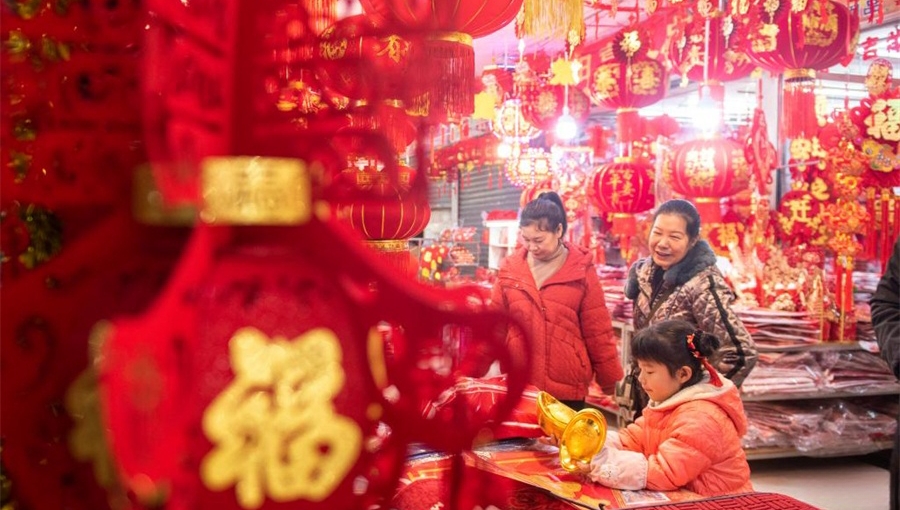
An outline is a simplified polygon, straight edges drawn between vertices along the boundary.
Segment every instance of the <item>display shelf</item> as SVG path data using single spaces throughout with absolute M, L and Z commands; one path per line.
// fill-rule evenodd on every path
M 774 447 L 764 448 L 745 449 L 745 453 L 749 461 L 770 459 L 804 457 L 824 458 L 827 457 L 840 457 L 858 455 L 863 455 L 883 450 L 891 449 L 894 446 L 892 441 L 887 440 L 885 441 L 873 441 L 861 444 L 849 444 L 836 447 L 832 447 L 809 451 L 803 451 L 793 448 Z
M 786 393 L 742 394 L 741 397 L 744 402 L 755 402 L 778 401 L 818 399 L 848 398 L 861 397 L 891 395 L 900 395 L 900 383 L 891 388 L 862 389 L 859 391 L 836 391 L 820 390 L 808 392 Z
M 484 225 L 488 230 L 488 267 L 491 269 L 498 269 L 501 260 L 516 249 L 518 237 L 518 220 L 513 219 L 511 220 L 485 220 Z
M 763 353 L 796 352 L 838 351 L 863 350 L 869 350 L 868 347 L 861 342 L 854 341 L 852 342 L 824 342 L 801 345 L 773 346 L 756 345 L 758 352 Z

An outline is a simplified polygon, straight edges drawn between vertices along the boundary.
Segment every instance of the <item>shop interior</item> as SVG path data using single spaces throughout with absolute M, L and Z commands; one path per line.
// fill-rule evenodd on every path
M 818 508 L 828 510 L 888 510 L 889 467 L 900 414 L 900 383 L 879 353 L 869 305 L 900 232 L 900 7 L 896 0 L 635 0 L 269 0 L 82 2 L 17 0 L 4 3 L 0 282 L 0 509 L 296 508 L 505 510 L 531 508 Z M 755 493 L 715 499 L 679 491 L 625 490 L 596 486 L 565 466 L 563 433 L 579 414 L 554 415 L 525 369 L 474 374 L 472 355 L 483 351 L 514 367 L 503 336 L 513 320 L 490 301 L 503 260 L 521 248 L 520 210 L 546 190 L 560 193 L 569 227 L 563 241 L 590 251 L 616 335 L 621 367 L 628 368 L 634 305 L 623 293 L 630 265 L 650 254 L 647 242 L 656 207 L 674 197 L 694 202 L 719 269 L 736 297 L 734 308 L 759 350 L 759 361 L 739 389 L 749 428 L 741 439 Z M 586 398 L 595 441 L 633 421 L 612 396 L 593 383 Z

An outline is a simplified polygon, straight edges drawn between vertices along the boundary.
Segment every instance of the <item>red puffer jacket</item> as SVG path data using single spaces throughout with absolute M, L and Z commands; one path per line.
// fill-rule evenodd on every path
M 593 264 L 590 252 L 579 246 L 567 244 L 569 252 L 563 266 L 538 289 L 526 260 L 527 250 L 521 248 L 504 259 L 492 292 L 492 301 L 495 306 L 503 306 L 528 329 L 532 337 L 532 364 L 529 382 L 559 399 L 578 400 L 586 397 L 590 380 L 595 379 L 602 388 L 610 389 L 623 373 L 610 318 L 603 292 Z M 510 329 L 507 335 L 508 348 L 514 355 L 524 352 L 528 344 L 516 329 Z

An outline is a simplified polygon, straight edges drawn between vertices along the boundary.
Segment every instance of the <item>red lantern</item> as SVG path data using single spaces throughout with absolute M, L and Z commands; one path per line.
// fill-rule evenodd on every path
M 641 127 L 637 109 L 654 103 L 665 97 L 668 87 L 668 72 L 665 65 L 659 59 L 648 57 L 648 49 L 652 41 L 636 27 L 631 27 L 597 44 L 585 47 L 581 52 L 582 56 L 578 59 L 584 69 L 589 70 L 589 74 L 584 81 L 585 91 L 594 103 L 617 110 L 617 137 L 620 142 L 634 141 L 640 137 Z
M 683 78 L 706 83 L 718 83 L 740 79 L 748 76 L 754 67 L 749 58 L 739 46 L 737 37 L 733 37 L 734 24 L 731 17 L 725 18 L 719 10 L 706 16 L 694 14 L 686 24 L 682 36 L 672 41 L 669 56 L 673 66 Z M 706 54 L 708 47 L 708 61 Z
M 628 241 L 636 232 L 636 223 L 635 214 L 651 209 L 654 204 L 654 167 L 645 160 L 628 157 L 623 157 L 597 167 L 590 179 L 588 187 L 588 197 L 603 213 L 612 213 L 612 234 L 622 237 L 620 244 L 627 252 Z
M 428 108 L 430 116 L 437 119 L 454 118 L 470 115 L 474 110 L 473 94 L 475 73 L 472 40 L 492 33 L 512 21 L 521 8 L 522 0 L 461 0 L 453 2 L 424 2 L 417 0 L 361 0 L 362 7 L 379 25 L 408 32 L 427 33 L 424 43 L 424 55 L 414 77 L 423 91 L 425 105 L 409 105 L 414 108 Z
M 745 49 L 750 59 L 772 73 L 785 73 L 784 120 L 785 135 L 789 138 L 815 136 L 818 129 L 815 113 L 813 90 L 816 70 L 826 69 L 844 61 L 854 53 L 859 34 L 859 18 L 845 4 L 835 0 L 805 0 L 801 8 L 795 8 L 796 1 L 782 1 L 755 3 L 749 12 Z
M 584 125 L 589 115 L 591 106 L 589 98 L 581 91 L 571 87 L 566 91 L 566 86 L 558 85 L 548 85 L 544 83 L 539 83 L 526 89 L 522 95 L 522 114 L 527 122 L 543 131 L 553 131 L 559 118 L 563 113 L 564 104 L 568 104 L 569 113 L 579 125 Z M 566 96 L 568 96 L 568 102 L 566 103 Z
M 654 168 L 648 161 L 627 157 L 621 157 L 597 167 L 590 179 L 588 190 L 590 201 L 602 211 L 608 213 L 637 213 L 646 211 L 652 208 L 654 204 Z
M 353 100 L 375 101 L 382 99 L 402 99 L 406 96 L 405 85 L 414 46 L 412 42 L 398 35 L 379 29 L 363 14 L 342 19 L 324 31 L 318 45 L 316 73 L 324 85 Z
M 729 139 L 717 138 L 713 139 L 700 139 L 689 141 L 678 146 L 666 159 L 663 169 L 663 177 L 676 192 L 693 199 L 705 221 L 716 222 L 721 220 L 720 199 L 735 194 L 749 185 L 750 170 L 744 154 L 743 148 L 739 143 Z

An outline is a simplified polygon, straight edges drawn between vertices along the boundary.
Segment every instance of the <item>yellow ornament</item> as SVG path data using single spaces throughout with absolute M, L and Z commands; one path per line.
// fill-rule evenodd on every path
M 559 58 L 551 64 L 551 77 L 549 81 L 549 85 L 573 85 L 576 83 L 571 62 L 563 58 Z

